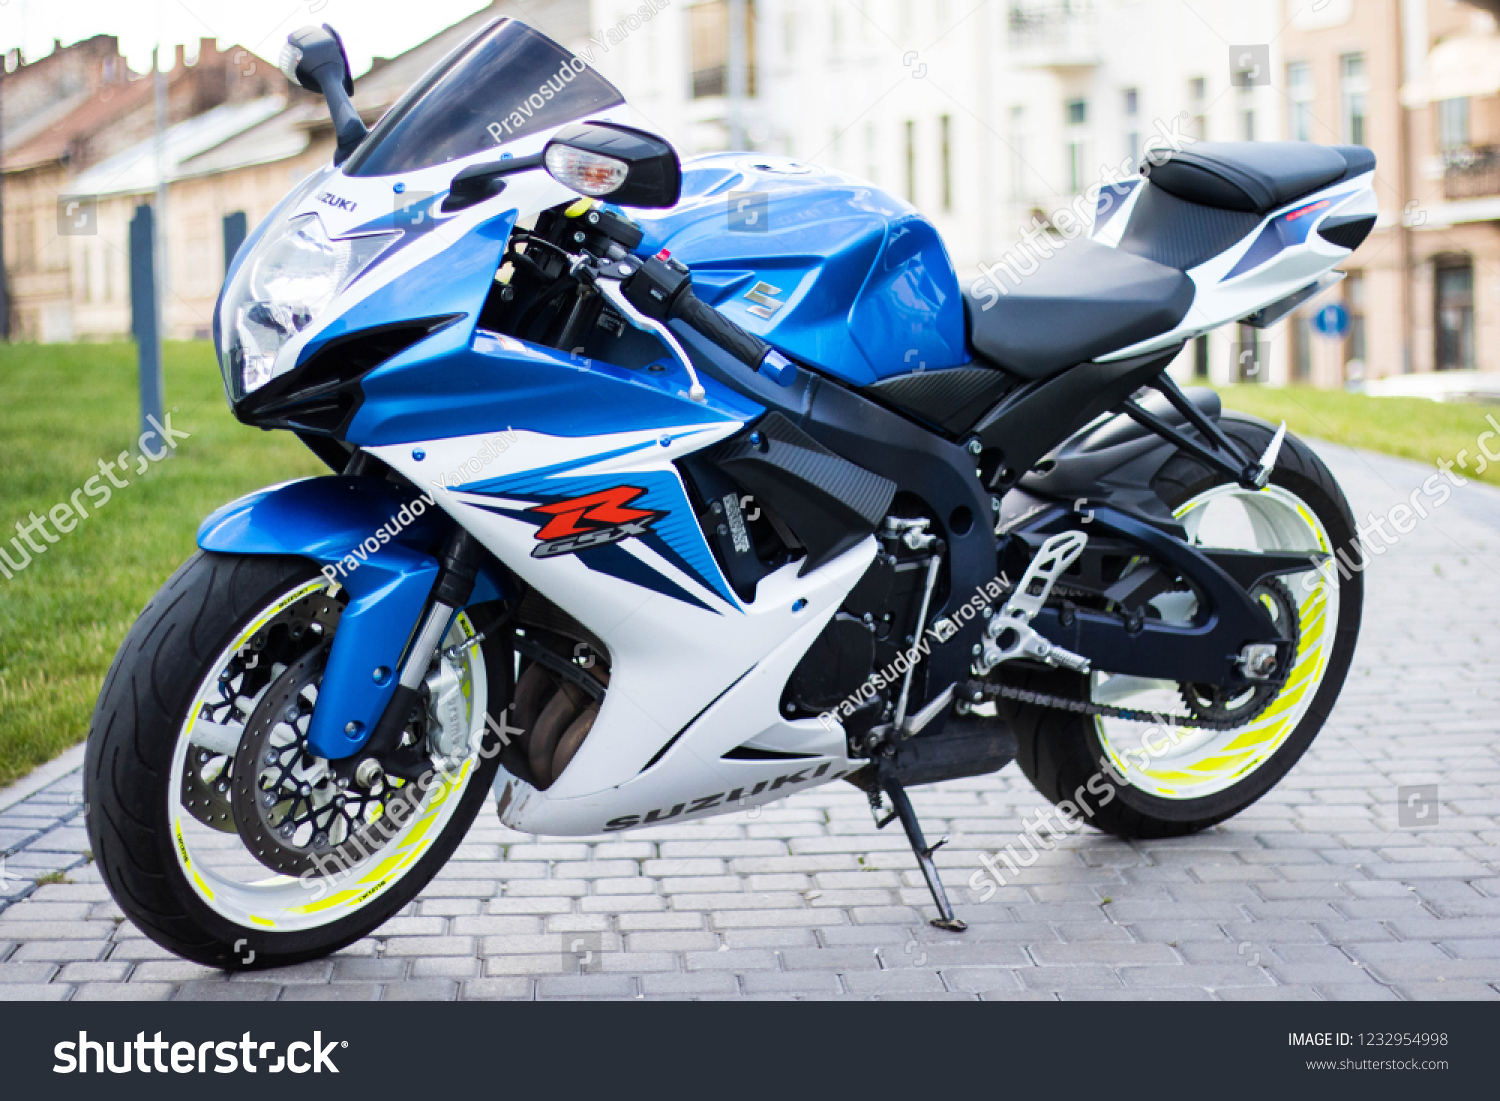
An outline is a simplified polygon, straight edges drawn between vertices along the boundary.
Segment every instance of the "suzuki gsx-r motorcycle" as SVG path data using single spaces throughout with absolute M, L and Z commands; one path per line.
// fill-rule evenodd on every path
M 845 174 L 779 157 L 730 152 L 681 163 L 668 143 L 633 126 L 620 93 L 584 62 L 520 22 L 500 18 L 446 58 L 366 133 L 339 38 L 327 26 L 294 33 L 281 60 L 292 80 L 327 97 L 338 141 L 336 159 L 293 189 L 233 258 L 215 315 L 215 337 L 229 403 L 242 423 L 294 432 L 333 472 L 251 493 L 204 520 L 195 553 L 148 604 L 118 652 L 92 719 L 85 776 L 89 838 L 113 897 L 146 934 L 183 957 L 223 967 L 270 966 L 326 954 L 367 934 L 414 898 L 453 852 L 491 791 L 504 824 L 530 834 L 597 835 L 736 811 L 841 779 L 865 791 L 879 826 L 900 822 L 930 886 L 941 927 L 960 930 L 908 797 L 910 786 L 990 773 L 1013 761 L 1066 814 L 1124 838 L 1181 836 L 1229 818 L 1267 792 L 1303 754 L 1331 711 L 1348 669 L 1361 615 L 1361 578 L 1328 567 L 1355 535 L 1350 509 L 1326 467 L 1296 438 L 1174 384 L 1165 370 L 1188 340 L 1229 322 L 1268 326 L 1328 285 L 1375 222 L 1374 157 L 1366 148 L 1284 143 L 1199 144 L 1162 156 L 1147 176 L 1103 188 L 1091 236 L 1069 241 L 1028 277 L 963 291 L 938 234 L 910 205 Z

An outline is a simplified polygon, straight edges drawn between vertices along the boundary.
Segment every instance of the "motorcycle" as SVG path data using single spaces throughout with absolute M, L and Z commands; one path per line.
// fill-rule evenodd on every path
M 113 898 L 148 936 L 182 957 L 225 968 L 274 966 L 325 955 L 367 934 L 410 902 L 444 865 L 491 794 L 503 824 L 530 834 L 593 836 L 735 812 L 842 779 L 866 793 L 878 827 L 901 823 L 946 929 L 961 931 L 907 792 L 913 786 L 992 773 L 1012 761 L 1063 814 L 1123 838 L 1172 838 L 1224 821 L 1269 791 L 1309 747 L 1339 696 L 1359 629 L 1362 582 L 1332 560 L 1356 539 L 1349 505 L 1317 455 L 1281 428 L 1223 409 L 1212 390 L 1180 390 L 1166 370 L 1189 340 L 1227 323 L 1267 326 L 1329 286 L 1376 220 L 1370 151 L 1289 143 L 1197 144 L 1160 156 L 1145 176 L 1102 188 L 1091 234 L 1063 241 L 1034 274 L 961 286 L 938 233 L 912 206 L 850 175 L 782 157 L 726 152 L 681 163 L 669 143 L 634 126 L 620 92 L 581 60 L 521 22 L 499 18 L 438 65 L 368 131 L 355 110 L 343 43 L 327 25 L 293 33 L 281 61 L 291 81 L 326 96 L 338 139 L 334 160 L 297 185 L 247 239 L 227 274 L 213 329 L 230 407 L 244 424 L 296 433 L 332 473 L 252 492 L 204 520 L 195 552 L 145 608 L 114 659 L 91 723 L 85 775 L 88 835 Z

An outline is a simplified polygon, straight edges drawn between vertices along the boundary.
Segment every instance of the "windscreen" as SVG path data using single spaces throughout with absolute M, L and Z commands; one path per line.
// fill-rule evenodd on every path
M 426 76 L 389 111 L 347 163 L 345 170 L 350 176 L 381 176 L 408 172 L 453 161 L 624 103 L 619 91 L 582 60 L 530 27 L 506 18 L 482 32 Z

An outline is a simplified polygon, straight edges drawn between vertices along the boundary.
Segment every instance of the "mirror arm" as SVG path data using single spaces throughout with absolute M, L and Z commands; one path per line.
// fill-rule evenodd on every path
M 450 183 L 450 191 L 441 208 L 444 212 L 451 212 L 485 200 L 499 193 L 503 188 L 502 177 L 544 166 L 544 158 L 542 152 L 534 155 L 472 165 L 457 173 Z
M 343 85 L 343 75 L 339 67 L 331 64 L 322 67 L 313 74 L 318 81 L 324 93 L 334 125 L 337 142 L 334 164 L 340 166 L 367 136 L 368 130 L 360 117 Z

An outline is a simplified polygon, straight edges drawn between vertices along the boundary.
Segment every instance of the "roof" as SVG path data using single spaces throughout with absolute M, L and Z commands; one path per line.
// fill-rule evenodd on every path
M 303 153 L 311 143 L 313 130 L 321 128 L 331 129 L 323 102 L 297 102 L 227 137 L 218 144 L 183 159 L 176 166 L 172 178 L 186 178 L 206 175 L 293 158 Z
M 223 105 L 169 128 L 166 133 L 167 179 L 173 180 L 197 173 L 183 170 L 187 163 L 282 112 L 287 100 L 281 96 L 270 96 L 244 103 Z M 74 193 L 100 196 L 146 192 L 154 189 L 157 182 L 156 141 L 152 136 L 80 174 L 69 185 Z M 246 163 L 275 158 L 260 157 Z
M 153 80 L 139 79 L 120 85 L 108 85 L 95 92 L 64 102 L 55 113 L 51 110 L 42 112 L 27 123 L 22 137 L 14 143 L 7 141 L 4 150 L 3 166 L 5 171 L 18 171 L 61 160 L 70 153 L 75 143 L 88 138 L 103 128 L 113 119 L 144 104 L 153 96 Z

